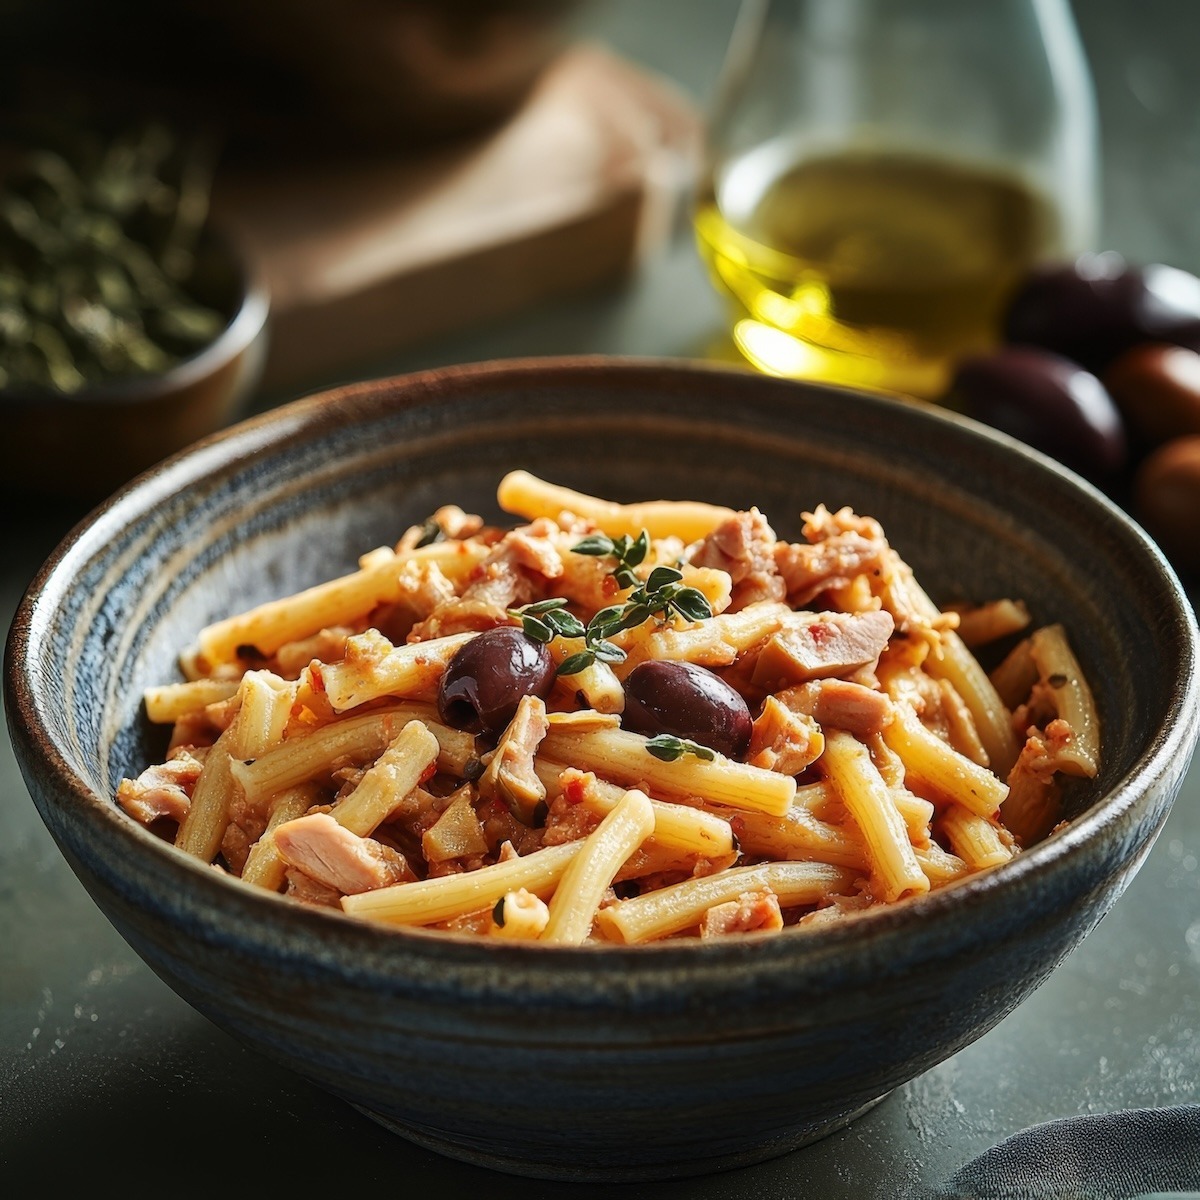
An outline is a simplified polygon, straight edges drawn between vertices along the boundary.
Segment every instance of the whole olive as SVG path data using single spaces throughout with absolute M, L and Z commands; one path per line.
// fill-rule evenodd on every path
M 1134 267 L 1112 252 L 1084 254 L 1074 262 L 1044 265 L 1031 271 L 1007 305 L 1003 334 L 1007 343 L 1035 346 L 1061 354 L 1098 373 L 1128 348 L 1145 341 L 1160 341 L 1200 348 L 1200 279 L 1186 271 L 1160 264 Z
M 1112 477 L 1124 467 L 1128 451 L 1122 417 L 1099 379 L 1070 360 L 1047 351 L 1024 347 L 1007 347 L 993 353 L 966 358 L 959 365 L 951 386 L 951 401 L 966 414 L 1047 453 L 1082 474 L 1098 480 Z
M 1154 450 L 1139 466 L 1134 479 L 1133 501 L 1134 513 L 1176 566 L 1182 570 L 1200 571 L 1200 455 L 1200 435 L 1172 439 Z
M 748 706 L 740 694 L 711 671 L 687 662 L 653 660 L 638 664 L 624 681 L 625 705 L 621 720 L 624 727 L 647 736 L 668 734 L 694 741 L 733 759 L 744 755 L 751 738 L 752 722 Z
M 440 715 L 447 724 L 474 733 L 498 734 L 507 726 L 524 696 L 533 695 L 545 698 L 554 684 L 555 666 L 546 646 L 532 640 L 516 627 L 501 626 L 485 631 L 464 644 L 451 658 L 440 682 L 437 704 Z
M 1130 349 L 1113 362 L 1105 374 L 1104 381 L 1113 399 L 1122 413 L 1131 432 L 1146 446 L 1154 446 L 1175 437 L 1200 433 L 1200 354 L 1190 349 L 1165 343 L 1146 343 Z

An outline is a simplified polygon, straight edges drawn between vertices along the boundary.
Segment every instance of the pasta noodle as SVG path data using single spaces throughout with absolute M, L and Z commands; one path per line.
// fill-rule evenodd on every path
M 258 888 L 370 921 L 522 943 L 578 945 L 770 934 L 845 920 L 883 905 L 919 903 L 921 895 L 1009 861 L 1061 823 L 1067 794 L 1099 771 L 1102 738 L 1093 694 L 1061 624 L 1038 626 L 1023 603 L 1006 598 L 940 611 L 873 519 L 820 506 L 803 516 L 804 542 L 778 539 L 762 512 L 667 500 L 618 505 L 514 471 L 499 482 L 499 505 L 526 523 L 503 529 L 449 504 L 387 545 L 361 553 L 356 571 L 206 625 L 179 655 L 184 679 L 145 690 L 146 718 L 171 731 L 167 758 L 119 784 L 120 807 L 186 851 Z M 990 676 L 975 648 L 989 646 Z

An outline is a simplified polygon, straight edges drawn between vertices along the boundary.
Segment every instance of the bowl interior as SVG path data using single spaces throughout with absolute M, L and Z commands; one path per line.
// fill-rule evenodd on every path
M 1061 620 L 1094 688 L 1103 724 L 1104 764 L 1100 777 L 1076 797 L 1080 807 L 1109 791 L 1175 729 L 1180 711 L 1194 706 L 1194 625 L 1171 570 L 1138 529 L 1097 493 L 1046 461 L 962 421 L 912 405 L 744 374 L 675 365 L 583 363 L 486 366 L 361 385 L 259 418 L 156 470 L 110 505 L 61 553 L 32 621 L 30 640 L 40 690 L 33 700 L 55 749 L 96 795 L 108 799 L 120 778 L 162 754 L 162 735 L 139 715 L 143 687 L 179 678 L 176 656 L 206 622 L 353 569 L 361 552 L 394 541 L 406 526 L 451 501 L 499 521 L 494 488 L 505 471 L 520 466 L 559 483 L 616 499 L 697 498 L 741 508 L 758 505 L 782 536 L 798 537 L 802 512 L 822 503 L 875 516 L 931 595 L 941 602 L 1009 596 L 1027 601 L 1038 624 Z

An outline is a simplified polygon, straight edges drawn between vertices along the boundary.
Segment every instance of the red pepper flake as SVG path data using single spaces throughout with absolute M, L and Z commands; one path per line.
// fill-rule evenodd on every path
M 568 803 L 575 805 L 582 803 L 585 797 L 589 784 L 594 782 L 595 777 L 591 774 L 576 771 L 567 776 L 564 772 L 565 777 L 562 782 L 562 794 Z

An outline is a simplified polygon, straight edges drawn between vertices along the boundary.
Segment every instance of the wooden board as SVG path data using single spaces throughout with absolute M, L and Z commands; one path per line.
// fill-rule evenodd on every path
M 669 85 L 600 47 L 584 44 L 569 48 L 548 71 L 523 107 L 502 127 L 484 139 L 414 158 L 339 163 L 336 168 L 309 163 L 284 172 L 243 173 L 219 180 L 213 214 L 231 227 L 260 261 L 272 292 L 270 340 L 264 387 L 287 386 L 385 355 L 419 340 L 501 317 L 548 298 L 585 289 L 625 274 L 664 237 L 694 177 L 700 146 L 700 120 L 689 102 Z

